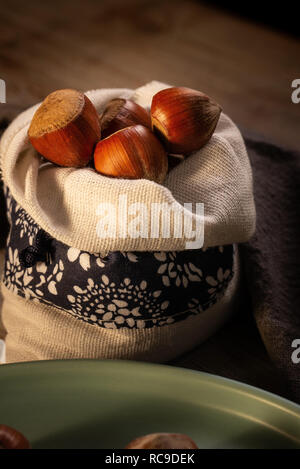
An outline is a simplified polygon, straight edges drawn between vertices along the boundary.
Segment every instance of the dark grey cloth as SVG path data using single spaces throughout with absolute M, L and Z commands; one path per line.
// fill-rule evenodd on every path
M 300 210 L 299 206 L 300 196 L 300 153 L 284 149 L 259 139 L 246 137 L 246 143 L 253 171 L 254 183 L 254 192 L 257 214 L 257 224 L 255 236 L 247 243 L 241 246 L 242 262 L 245 271 L 247 288 L 251 300 L 257 326 L 269 355 L 282 374 L 285 378 L 289 388 L 291 398 L 300 403 L 300 363 L 293 363 L 291 356 L 294 350 L 291 343 L 296 339 L 300 339 Z

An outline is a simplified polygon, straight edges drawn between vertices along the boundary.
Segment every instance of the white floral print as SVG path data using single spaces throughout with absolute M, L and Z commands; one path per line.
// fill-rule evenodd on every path
M 38 227 L 35 224 L 32 218 L 17 204 L 15 209 L 16 215 L 16 219 L 15 224 L 20 226 L 20 238 L 22 238 L 26 235 L 27 235 L 29 242 L 30 245 L 32 245 L 38 231 Z
M 197 314 L 203 312 L 203 307 L 200 302 L 198 298 L 192 298 L 188 303 L 188 307 L 190 312 L 194 314 Z
M 208 292 L 214 299 L 218 299 L 223 293 L 224 288 L 226 287 L 230 278 L 231 273 L 232 272 L 228 269 L 224 271 L 220 266 L 218 269 L 216 278 L 209 276 L 206 277 L 206 282 L 212 287 L 210 288 L 209 288 Z
M 192 262 L 181 264 L 176 261 L 177 253 L 175 252 L 155 252 L 154 257 L 161 262 L 161 264 L 157 271 L 158 274 L 162 276 L 162 282 L 164 286 L 169 287 L 173 281 L 177 287 L 183 286 L 184 288 L 188 287 L 189 282 L 201 282 L 203 278 L 203 274 L 201 270 L 195 266 Z
M 21 279 L 23 272 L 19 260 L 19 255 L 17 249 L 13 250 L 9 246 L 7 253 L 5 264 L 5 273 L 4 280 L 7 287 L 16 294 L 18 290 L 18 286 L 22 285 Z
M 88 271 L 91 267 L 91 257 L 94 257 L 98 266 L 102 268 L 105 266 L 104 255 L 103 257 L 100 253 L 99 255 L 94 254 L 90 254 L 87 252 L 83 252 L 76 248 L 70 247 L 67 252 L 67 257 L 70 262 L 75 262 L 78 260 L 81 267 L 86 271 Z
M 57 284 L 61 281 L 63 277 L 64 267 L 63 261 L 59 260 L 54 266 L 52 272 L 48 273 L 48 267 L 45 262 L 39 262 L 36 267 L 37 272 L 41 273 L 40 277 L 40 281 L 36 284 L 36 288 L 39 288 L 46 284 L 48 291 L 53 295 L 58 295 L 57 288 Z
M 138 256 L 138 255 L 132 252 L 121 252 L 121 254 L 122 254 L 124 258 L 128 259 L 130 262 L 134 262 L 135 263 L 139 261 Z
M 163 310 L 167 309 L 169 305 L 169 301 L 158 301 L 162 291 L 156 291 L 152 292 L 147 289 L 147 282 L 144 280 L 137 284 L 133 284 L 129 278 L 125 278 L 118 286 L 115 282 L 110 282 L 108 276 L 102 275 L 99 283 L 95 283 L 93 279 L 89 278 L 87 282 L 86 288 L 83 289 L 76 285 L 73 287 L 74 293 L 67 296 L 71 306 L 71 310 L 74 315 L 82 315 L 87 320 L 99 323 L 108 328 L 115 328 L 119 325 L 126 324 L 129 328 L 136 327 L 140 329 L 147 327 L 145 319 L 140 312 L 141 307 L 155 319 L 156 323 Z
M 7 251 L 5 270 L 4 282 L 7 288 L 16 293 L 20 290 L 27 299 L 43 297 L 45 289 L 53 295 L 57 295 L 57 284 L 62 280 L 64 268 L 65 267 L 61 259 L 55 264 L 46 265 L 46 262 L 39 262 L 35 267 L 23 268 L 20 263 L 18 249 L 13 250 L 10 246 Z M 34 274 L 39 273 L 38 282 Z

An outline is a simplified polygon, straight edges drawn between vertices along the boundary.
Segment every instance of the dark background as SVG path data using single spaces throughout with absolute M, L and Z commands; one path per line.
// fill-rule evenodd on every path
M 244 1 L 239 1 L 239 2 L 230 0 L 224 1 L 219 1 L 210 1 L 204 2 L 208 5 L 214 5 L 229 12 L 236 13 L 243 17 L 253 20 L 261 24 L 274 29 L 285 32 L 298 38 L 300 34 L 300 21 L 298 12 L 297 3 L 289 0 L 287 1 L 270 2 L 261 0 Z

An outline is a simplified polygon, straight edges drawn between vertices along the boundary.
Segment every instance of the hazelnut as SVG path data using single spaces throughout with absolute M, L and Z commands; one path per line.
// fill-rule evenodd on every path
M 162 90 L 153 96 L 151 110 L 152 127 L 154 132 L 160 139 L 169 153 L 186 155 L 194 151 L 198 150 L 208 142 L 212 135 L 218 122 L 221 111 L 221 107 L 205 94 L 188 88 L 180 87 L 173 87 Z
M 135 179 L 148 179 L 159 183 L 163 182 L 166 176 L 168 167 L 168 162 L 166 153 L 162 145 L 152 132 L 146 127 L 140 125 L 136 125 L 122 129 L 99 142 L 96 147 L 94 154 L 94 161 L 95 169 L 103 175 L 120 178 Z
M 94 106 L 88 98 L 82 93 L 78 91 L 69 89 L 65 89 L 56 91 L 47 96 L 41 105 L 34 114 L 28 133 L 29 139 L 35 149 L 48 160 L 58 165 L 68 167 L 83 167 L 87 165 L 92 157 L 95 144 L 100 140 L 100 125 L 98 115 Z
M 137 438 L 131 441 L 124 449 L 199 449 L 195 443 L 191 438 L 186 435 L 177 433 L 155 433 L 142 436 Z
M 151 129 L 151 119 L 148 111 L 136 103 L 130 100 L 117 98 L 110 101 L 106 107 L 100 118 L 102 138 L 104 138 L 126 127 L 139 124 Z

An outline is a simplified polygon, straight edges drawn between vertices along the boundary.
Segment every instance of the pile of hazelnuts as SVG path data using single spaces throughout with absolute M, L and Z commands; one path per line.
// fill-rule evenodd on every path
M 66 167 L 85 167 L 93 161 L 95 170 L 105 176 L 130 179 L 148 179 L 159 183 L 163 182 L 168 172 L 168 168 L 173 167 L 188 155 L 200 149 L 210 140 L 220 117 L 221 107 L 204 93 L 184 87 L 173 87 L 162 90 L 153 96 L 150 112 L 130 99 L 112 99 L 100 115 L 88 97 L 79 91 L 70 89 L 59 90 L 48 95 L 35 113 L 28 131 L 29 139 L 35 149 L 45 158 L 55 164 Z

